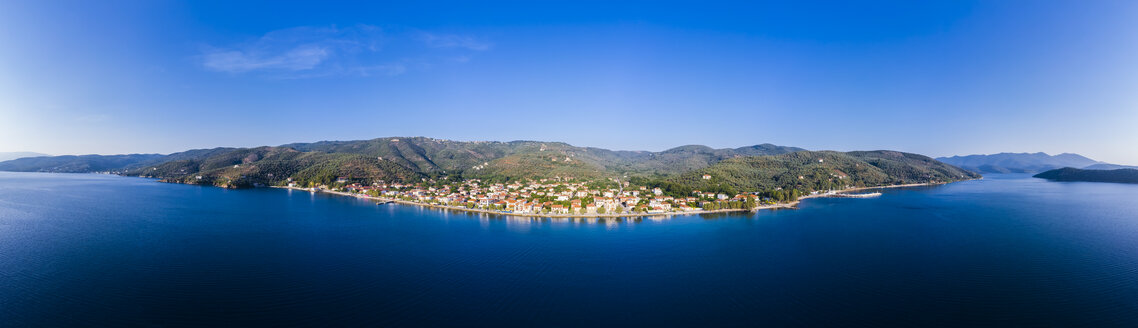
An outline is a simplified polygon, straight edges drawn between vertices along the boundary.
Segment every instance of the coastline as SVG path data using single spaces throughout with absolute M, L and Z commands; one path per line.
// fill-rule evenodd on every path
M 682 215 L 723 213 L 752 211 L 747 209 L 728 209 L 707 211 L 706 210 L 683 212 L 649 213 L 616 213 L 594 214 L 555 214 L 551 213 L 547 214 L 537 213 L 509 213 L 500 211 L 444 205 L 422 203 L 390 198 L 365 195 L 325 190 L 318 190 L 314 193 L 323 193 L 370 200 L 375 201 L 388 202 L 406 205 L 413 205 L 431 208 L 490 214 L 526 217 L 559 218 L 604 218 L 637 217 L 669 216 Z M 314 192 L 307 188 L 280 186 L 272 186 L 272 188 L 277 188 L 309 192 Z M 758 209 L 765 207 L 770 208 L 784 207 L 786 204 L 762 206 Z
M 763 205 L 750 209 L 738 209 L 704 210 L 681 212 L 649 213 L 620 213 L 590 214 L 572 214 L 510 213 L 502 211 L 423 203 L 390 198 L 326 190 L 318 190 L 314 191 L 308 188 L 280 186 L 270 186 L 276 188 L 316 193 L 325 193 L 340 196 L 357 198 L 381 202 L 387 202 L 405 205 L 412 205 L 430 208 L 509 216 L 551 218 L 623 218 L 692 215 L 743 212 L 753 212 L 761 210 L 782 209 L 795 209 L 804 199 L 831 197 L 837 194 L 876 189 L 883 189 L 941 185 L 952 182 L 945 182 L 941 183 L 922 183 L 852 188 L 828 193 L 803 196 L 793 202 L 770 205 Z
M 882 189 L 904 188 L 908 187 L 937 186 L 957 182 L 970 181 L 983 179 L 982 176 L 981 178 L 961 180 L 950 182 L 922 183 L 906 184 L 881 186 L 867 187 L 859 187 L 846 189 L 830 193 L 810 195 L 799 197 L 799 199 L 791 203 L 795 209 L 803 199 L 832 197 L 836 194 L 848 193 L 853 192 L 869 190 Z

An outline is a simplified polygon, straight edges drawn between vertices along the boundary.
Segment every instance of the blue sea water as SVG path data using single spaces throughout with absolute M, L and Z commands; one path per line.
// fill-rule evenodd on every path
M 1138 185 L 1048 182 L 1023 175 L 1007 175 L 940 186 L 887 190 L 876 199 L 809 199 L 796 210 L 763 211 L 751 214 L 612 220 L 533 219 L 450 212 L 403 205 L 378 205 L 357 199 L 275 189 L 236 190 L 160 183 L 145 179 L 102 175 L 0 173 L 0 326 L 756 326 L 1138 326 Z

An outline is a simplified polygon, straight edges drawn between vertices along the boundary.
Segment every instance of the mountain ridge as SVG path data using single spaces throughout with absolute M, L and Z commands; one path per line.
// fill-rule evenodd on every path
M 984 154 L 944 157 L 936 158 L 937 160 L 978 173 L 1035 173 L 1065 167 L 1074 167 L 1081 168 L 1098 164 L 1107 164 L 1078 154 L 1070 153 L 1064 153 L 1052 155 L 1043 152 L 1029 153 L 1016 153 L 1004 152 L 995 154 Z
M 0 162 L 15 159 L 29 157 L 37 157 L 52 156 L 50 155 L 41 153 L 33 152 L 26 152 L 22 151 L 20 152 L 0 152 Z
M 775 172 L 763 168 L 731 179 L 734 188 L 800 187 L 810 190 L 846 185 L 863 186 L 867 184 L 943 181 L 979 177 L 924 156 L 890 151 L 850 152 L 810 152 L 798 147 L 780 146 L 767 143 L 734 148 L 713 148 L 701 145 L 684 145 L 660 151 L 617 151 L 600 148 L 574 146 L 566 143 L 521 140 L 505 142 L 493 141 L 456 141 L 423 137 L 388 137 L 364 140 L 311 142 L 247 148 L 226 148 L 196 149 L 169 154 L 58 156 L 0 162 L 0 170 L 51 172 L 105 172 L 126 175 L 158 178 L 168 182 L 210 185 L 235 188 L 293 183 L 305 186 L 329 185 L 335 183 L 415 182 L 442 179 L 477 179 L 502 182 L 529 179 L 563 178 L 588 180 L 629 179 L 660 185 L 688 184 L 692 172 L 723 170 L 727 166 L 749 161 L 783 161 L 787 170 Z M 804 152 L 801 156 L 825 156 L 835 163 L 840 162 L 875 171 L 874 175 L 854 176 L 856 183 L 822 182 L 828 179 L 820 174 L 809 175 L 812 180 L 799 183 L 783 179 L 778 186 L 755 174 L 788 174 L 801 171 L 801 163 L 770 157 Z

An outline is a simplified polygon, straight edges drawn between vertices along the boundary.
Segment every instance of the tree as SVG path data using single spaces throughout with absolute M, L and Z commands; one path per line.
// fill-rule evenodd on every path
M 597 213 L 600 214 L 605 214 L 606 211 L 604 207 L 598 207 L 597 209 Z
M 713 210 L 717 210 L 717 204 L 714 202 L 709 202 L 704 202 L 703 207 L 704 210 L 712 211 Z

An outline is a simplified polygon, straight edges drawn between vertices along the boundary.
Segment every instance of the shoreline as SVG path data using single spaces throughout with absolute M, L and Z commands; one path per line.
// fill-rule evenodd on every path
M 851 188 L 824 194 L 809 195 L 801 197 L 792 203 L 794 208 L 803 200 L 813 198 L 820 198 L 831 197 L 837 194 L 878 189 L 887 189 L 911 187 L 934 186 L 944 185 L 949 183 L 979 180 L 984 178 L 971 179 L 949 182 L 925 183 L 918 183 L 868 187 L 861 187 Z
M 876 189 L 883 189 L 943 185 L 953 182 L 944 182 L 942 183 L 922 183 L 852 188 L 828 193 L 803 196 L 793 202 L 770 205 L 763 205 L 750 209 L 739 209 L 703 210 L 683 212 L 649 213 L 626 213 L 580 214 L 507 213 L 502 211 L 444 205 L 423 203 L 390 198 L 318 189 L 314 191 L 308 188 L 281 186 L 269 186 L 275 188 L 315 193 L 324 193 L 333 195 L 406 205 L 412 205 L 430 208 L 478 213 L 510 216 L 544 218 L 627 218 L 710 214 L 744 212 L 756 212 L 760 210 L 787 209 L 796 209 L 804 199 L 831 197 L 837 194 Z M 962 180 L 954 182 L 967 181 L 971 180 Z
M 499 215 L 527 217 L 556 218 L 612 218 L 666 216 L 701 214 L 709 214 L 752 211 L 747 209 L 728 209 L 708 211 L 704 210 L 697 211 L 683 212 L 649 213 L 616 213 L 594 214 L 555 214 L 551 213 L 547 214 L 537 213 L 509 213 L 493 210 L 444 205 L 422 203 L 382 197 L 376 197 L 372 196 L 325 190 L 318 190 L 314 192 L 307 188 L 280 186 L 272 186 L 272 188 L 276 188 L 308 192 L 319 193 L 334 194 L 333 195 L 394 203 L 404 205 L 413 205 L 431 208 Z M 767 205 L 781 207 L 787 204 L 781 204 L 777 205 Z

